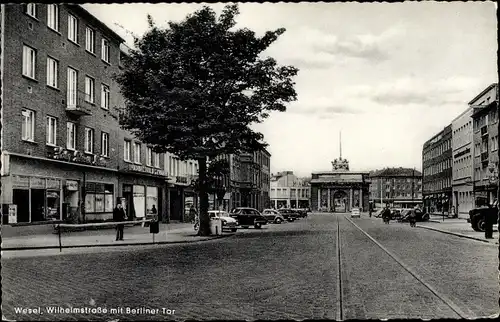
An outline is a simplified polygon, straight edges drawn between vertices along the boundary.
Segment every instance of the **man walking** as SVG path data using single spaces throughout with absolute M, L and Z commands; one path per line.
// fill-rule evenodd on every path
M 113 220 L 116 222 L 121 222 L 125 220 L 125 213 L 123 208 L 120 202 L 117 202 L 117 204 L 113 211 Z M 118 224 L 116 227 L 117 232 L 116 237 L 116 241 L 121 240 L 123 241 L 124 224 Z

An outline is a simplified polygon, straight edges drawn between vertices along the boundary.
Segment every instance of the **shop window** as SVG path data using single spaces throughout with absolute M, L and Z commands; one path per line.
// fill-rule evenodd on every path
M 113 211 L 114 189 L 113 184 L 108 184 L 88 182 L 86 185 L 85 208 L 86 213 L 108 213 Z

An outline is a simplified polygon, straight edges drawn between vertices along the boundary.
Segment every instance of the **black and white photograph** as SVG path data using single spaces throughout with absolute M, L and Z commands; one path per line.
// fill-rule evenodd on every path
M 500 313 L 499 246 L 499 164 L 498 7 L 495 1 L 310 2 L 0 3 L 0 182 L 2 321 L 105 321 L 316 320 L 463 319 L 498 318 Z

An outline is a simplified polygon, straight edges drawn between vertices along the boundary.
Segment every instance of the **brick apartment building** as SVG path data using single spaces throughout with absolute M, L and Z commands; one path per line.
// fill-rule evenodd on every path
M 63 219 L 69 216 L 87 220 L 110 219 L 118 198 L 125 205 L 129 218 L 144 217 L 155 205 L 161 218 L 166 212 L 164 158 L 137 140 L 129 133 L 118 128 L 118 112 L 123 105 L 118 86 L 111 77 L 120 71 L 120 49 L 123 39 L 79 5 L 49 4 L 3 5 L 1 7 L 2 112 L 3 126 L 2 140 L 1 199 L 4 214 L 10 209 L 17 212 L 17 222 L 39 222 L 56 219 Z M 7 223 L 7 215 L 2 218 Z
M 452 204 L 452 166 L 453 162 L 452 155 L 452 125 L 450 124 L 423 144 L 422 158 L 423 162 L 423 205 L 426 212 L 440 212 L 450 213 Z
M 490 203 L 497 197 L 498 181 L 498 168 L 499 164 L 498 151 L 498 128 L 499 124 L 498 109 L 498 83 L 490 85 L 472 100 L 468 104 L 473 110 L 471 117 L 473 125 L 473 137 L 472 141 L 474 145 L 473 149 L 474 153 L 473 163 L 474 169 L 473 178 L 475 199 L 478 206 L 485 203 Z
M 412 208 L 416 206 L 422 206 L 422 173 L 415 169 L 398 167 L 400 168 L 388 168 L 380 170 L 375 170 L 370 173 L 370 178 L 371 182 L 369 190 L 370 196 L 370 202 L 374 208 L 381 208 L 387 205 L 397 208 Z

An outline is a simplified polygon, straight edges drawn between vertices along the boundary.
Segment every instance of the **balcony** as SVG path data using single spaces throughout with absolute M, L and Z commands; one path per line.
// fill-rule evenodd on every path
M 486 124 L 485 126 L 481 127 L 481 135 L 482 137 L 487 136 L 488 136 L 488 128 Z
M 481 155 L 481 162 L 487 162 L 488 160 L 489 154 L 488 156 L 488 151 L 484 151 L 486 152 L 482 152 Z
M 66 103 L 66 111 L 71 114 L 75 116 L 88 116 L 92 115 L 91 106 L 95 104 L 86 101 L 87 94 L 83 92 L 78 91 L 72 95 L 68 95 Z

